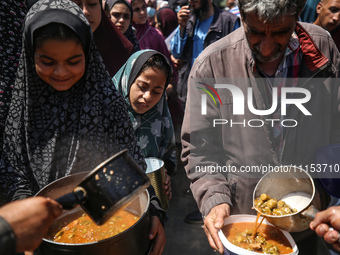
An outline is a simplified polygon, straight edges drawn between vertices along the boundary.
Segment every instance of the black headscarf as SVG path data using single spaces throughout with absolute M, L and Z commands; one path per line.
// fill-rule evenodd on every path
M 127 148 L 130 154 L 138 163 L 144 167 L 143 156 L 137 144 L 124 101 L 120 94 L 116 91 L 93 41 L 91 28 L 86 18 L 79 7 L 69 0 L 39 0 L 28 12 L 25 22 L 25 39 L 10 109 L 5 129 L 4 146 L 4 156 L 2 164 L 9 164 L 2 168 L 0 174 L 0 182 L 1 192 L 7 194 L 9 200 L 23 198 L 33 195 L 47 184 L 61 177 L 80 172 L 91 170 L 100 163 L 122 149 Z M 74 31 L 88 50 L 86 57 L 87 64 L 84 76 L 67 91 L 57 91 L 39 77 L 35 70 L 35 64 L 32 55 L 34 48 L 32 44 L 33 32 L 41 26 L 53 22 L 62 23 Z M 39 23 L 34 22 L 39 16 Z
M 24 0 L 8 0 L 4 1 L 0 1 L 0 73 L 0 149 L 2 145 L 4 127 L 7 116 L 9 110 L 16 73 L 20 58 L 22 46 L 22 29 L 27 9 Z
M 57 13 L 55 9 L 47 9 L 43 12 L 38 12 L 33 15 L 30 14 L 32 17 L 27 18 L 26 21 L 24 33 L 24 38 L 28 52 L 33 57 L 34 51 L 33 34 L 37 29 L 42 27 L 51 23 L 55 23 L 66 24 L 80 39 L 86 56 L 88 56 L 90 48 L 90 43 L 92 39 L 92 35 L 91 30 L 87 27 L 85 30 L 84 21 L 85 21 L 74 15 L 69 15 L 69 11 L 61 9 L 57 11 Z
M 132 42 L 127 38 L 118 30 L 107 16 L 102 8 L 101 9 L 101 21 L 98 27 L 93 34 L 94 40 L 98 50 L 100 53 L 104 63 L 111 77 L 113 77 L 116 73 L 124 64 L 127 60 L 136 50 L 136 49 Z M 39 0 L 27 0 L 28 9 Z M 102 0 L 98 0 L 101 7 L 102 6 Z
M 107 16 L 101 7 L 101 22 L 97 29 L 93 32 L 95 43 L 100 54 L 106 67 L 109 72 L 112 78 L 120 68 L 124 65 L 127 60 L 134 52 L 133 46 L 130 42 L 118 29 L 111 21 Z M 99 0 L 100 6 L 102 6 L 102 0 Z
M 134 48 L 135 53 L 136 52 L 140 50 L 140 45 L 139 47 L 138 41 L 136 37 L 136 34 L 131 24 L 132 23 L 133 15 L 133 10 L 130 3 L 128 1 L 124 0 L 108 0 L 106 1 L 110 11 L 115 4 L 119 4 L 120 3 L 126 5 L 129 9 L 131 13 L 130 25 L 129 26 L 127 30 L 128 31 L 125 31 L 124 35 L 132 44 Z
M 131 14 L 131 18 L 130 22 L 132 22 L 133 14 L 133 10 L 129 2 L 125 0 L 106 0 L 106 1 L 108 5 L 110 11 L 114 5 L 120 3 L 125 4 L 130 10 Z
M 26 0 L 26 4 L 28 9 L 32 7 L 38 0 Z

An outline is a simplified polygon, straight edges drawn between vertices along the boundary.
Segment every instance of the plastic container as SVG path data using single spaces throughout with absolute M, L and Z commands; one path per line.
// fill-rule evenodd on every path
M 261 253 L 249 251 L 240 247 L 237 246 L 229 242 L 222 231 L 223 230 L 219 230 L 218 234 L 222 243 L 224 246 L 224 255 L 257 255 L 261 254 Z M 242 215 L 233 215 L 225 219 L 224 224 L 225 225 L 232 224 L 230 223 L 245 222 L 251 222 L 255 223 L 256 217 L 255 215 L 244 215 L 240 214 Z M 287 231 L 281 230 L 290 243 L 293 248 L 293 252 L 288 254 L 291 255 L 297 255 L 298 253 L 298 249 L 296 244 L 291 235 Z M 270 223 L 265 219 L 264 219 L 262 224 L 265 224 L 274 226 Z M 262 218 L 260 216 L 259 223 Z

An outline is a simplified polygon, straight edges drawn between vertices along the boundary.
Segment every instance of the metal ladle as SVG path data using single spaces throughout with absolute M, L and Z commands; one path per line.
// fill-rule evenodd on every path
M 269 215 L 262 215 L 271 223 L 281 229 L 291 232 L 299 232 L 308 229 L 310 222 L 314 219 L 316 214 L 321 210 L 321 202 L 319 193 L 315 187 L 314 182 L 310 175 L 304 170 L 300 168 L 291 166 L 282 166 L 278 168 L 276 172 L 269 172 L 260 179 L 255 188 L 253 194 L 253 201 L 258 197 L 264 193 L 270 196 L 270 197 L 285 201 L 289 206 L 298 210 L 296 213 L 281 216 Z M 259 213 L 261 212 L 255 205 L 253 202 L 253 208 Z M 338 242 L 340 242 L 340 234 L 338 234 Z M 328 231 L 334 230 L 332 227 Z M 288 202 L 284 200 L 290 200 Z
M 86 176 L 81 183 L 74 188 L 72 192 L 56 199 L 56 201 L 62 205 L 64 209 L 70 210 L 79 204 L 84 210 L 93 220 L 96 224 L 101 225 L 107 220 L 118 210 L 129 202 L 147 188 L 150 184 L 149 178 L 146 174 L 128 154 L 127 150 L 123 150 L 108 159 L 99 165 Z
M 303 231 L 309 228 L 309 223 L 314 219 L 315 215 L 321 208 L 321 202 L 319 194 L 310 175 L 304 170 L 300 168 L 291 166 L 282 166 L 277 168 L 277 171 L 268 173 L 261 178 L 254 189 L 253 196 L 253 201 L 262 194 L 264 193 L 278 200 L 284 200 L 290 207 L 297 209 L 296 213 L 281 216 L 269 215 L 265 215 L 268 221 L 279 228 L 291 232 L 298 232 Z M 253 206 L 257 211 L 261 213 L 259 209 L 253 204 Z

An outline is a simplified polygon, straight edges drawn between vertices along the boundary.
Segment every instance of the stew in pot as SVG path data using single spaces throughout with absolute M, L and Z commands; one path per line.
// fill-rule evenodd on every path
M 100 226 L 96 225 L 86 213 L 83 213 L 81 216 L 70 222 L 69 217 L 62 218 L 52 225 L 49 230 L 47 237 L 47 239 L 51 240 L 55 242 L 66 243 L 85 243 L 94 242 L 109 238 L 118 234 L 124 231 L 129 228 L 133 225 L 138 221 L 140 217 L 130 212 L 123 209 L 121 209 L 113 215 L 107 222 Z

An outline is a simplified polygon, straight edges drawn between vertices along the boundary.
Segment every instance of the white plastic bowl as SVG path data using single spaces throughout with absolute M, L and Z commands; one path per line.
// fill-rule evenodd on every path
M 218 234 L 222 243 L 224 246 L 224 255 L 258 255 L 262 253 L 260 253 L 249 251 L 245 249 L 239 247 L 229 242 L 227 238 L 225 236 L 222 230 L 219 230 Z M 238 222 L 251 222 L 255 223 L 256 217 L 255 215 L 244 215 L 240 214 L 242 215 L 233 215 L 225 219 L 224 224 L 225 225 Z M 298 249 L 296 244 L 291 235 L 287 231 L 281 230 L 290 243 L 293 248 L 293 252 L 286 255 L 297 255 L 298 253 Z M 263 224 L 267 224 L 273 226 L 273 225 L 266 220 L 267 219 L 263 219 Z M 259 223 L 262 218 L 260 216 Z

